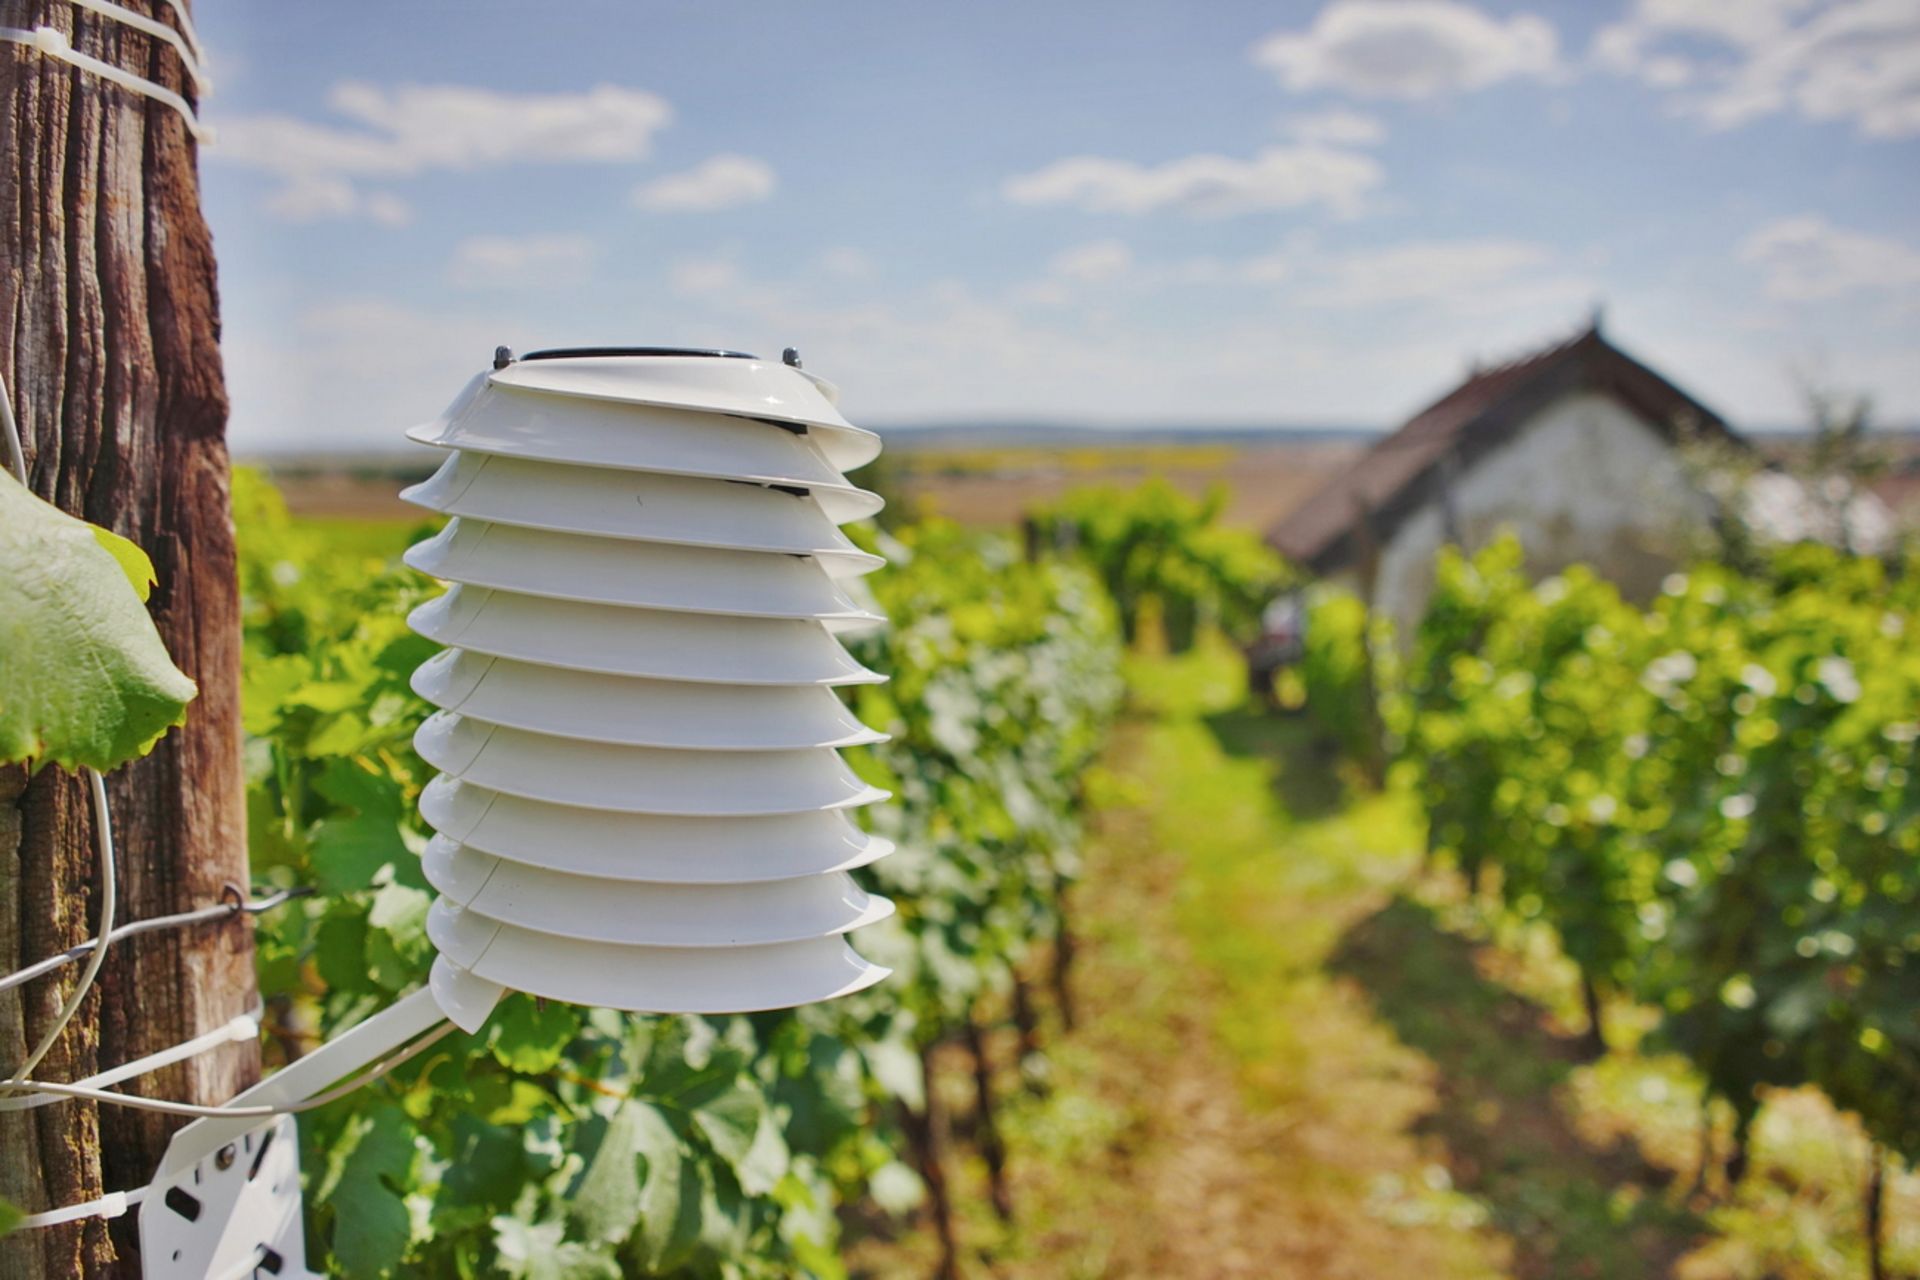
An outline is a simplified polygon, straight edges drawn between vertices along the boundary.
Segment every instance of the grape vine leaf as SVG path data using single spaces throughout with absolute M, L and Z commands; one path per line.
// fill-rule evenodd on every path
M 714 1150 L 734 1172 L 743 1190 L 750 1195 L 768 1195 L 787 1170 L 789 1154 L 784 1138 L 768 1113 L 764 1096 L 756 1089 L 738 1086 L 692 1110 L 693 1123 Z
M 543 1003 L 525 995 L 509 998 L 490 1021 L 492 1032 L 490 1051 L 500 1064 L 515 1072 L 536 1075 L 554 1071 L 564 1059 L 567 1048 L 579 1033 L 581 1024 L 578 1014 L 572 1006 L 555 1003 Z
M 145 602 L 150 598 L 151 591 L 158 581 L 157 574 L 150 558 L 137 544 L 122 536 L 99 526 L 89 526 L 99 544 L 112 556 L 128 579 L 140 601 Z
M 151 561 L 131 543 L 63 513 L 0 472 L 0 560 L 8 569 L 0 578 L 0 763 L 30 761 L 36 770 L 49 761 L 71 770 L 86 765 L 104 772 L 147 753 L 168 729 L 184 721 L 186 704 L 198 693 L 193 681 L 174 666 L 142 601 L 153 580 Z
M 352 1121 L 326 1159 L 326 1171 L 316 1198 L 331 1209 L 334 1220 L 332 1248 L 347 1275 L 372 1277 L 394 1275 L 400 1268 L 413 1231 L 406 1202 L 392 1189 L 410 1186 L 417 1157 L 416 1131 L 410 1119 L 393 1103 L 381 1103 Z
M 606 1247 L 564 1240 L 564 1223 L 557 1222 L 527 1223 L 502 1214 L 491 1220 L 503 1273 L 515 1280 L 619 1280 L 622 1273 L 616 1258 Z

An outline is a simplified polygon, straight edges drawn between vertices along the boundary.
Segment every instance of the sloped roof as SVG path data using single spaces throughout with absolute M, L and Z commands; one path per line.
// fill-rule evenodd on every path
M 1447 471 L 1462 472 L 1518 432 L 1536 413 L 1564 395 L 1583 391 L 1607 394 L 1667 439 L 1676 440 L 1686 429 L 1735 438 L 1723 419 L 1658 373 L 1606 341 L 1596 322 L 1573 338 L 1498 366 L 1481 370 L 1372 446 L 1346 471 L 1269 531 L 1268 542 L 1292 561 L 1322 574 L 1335 571 L 1356 560 L 1363 544 L 1362 533 L 1384 542 L 1399 524 L 1437 494 Z

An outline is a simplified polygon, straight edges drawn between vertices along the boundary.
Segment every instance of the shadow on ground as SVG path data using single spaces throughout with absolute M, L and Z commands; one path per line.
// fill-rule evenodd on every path
M 1628 1143 L 1597 1151 L 1572 1130 L 1555 1092 L 1582 1060 L 1578 1041 L 1549 1032 L 1544 1009 L 1480 975 L 1473 960 L 1474 944 L 1443 929 L 1429 908 L 1402 895 L 1349 929 L 1332 958 L 1332 969 L 1359 982 L 1403 1042 L 1427 1056 L 1435 1066 L 1437 1106 L 1419 1128 L 1444 1143 L 1454 1184 L 1487 1204 L 1494 1226 L 1516 1244 L 1515 1269 L 1519 1277 L 1637 1280 L 1667 1275 L 1701 1233 L 1698 1219 L 1674 1204 L 1667 1178 Z
M 1331 745 L 1320 739 L 1304 716 L 1285 717 L 1248 704 L 1202 717 L 1224 752 L 1237 757 L 1256 757 L 1273 761 L 1273 791 L 1286 812 L 1296 820 L 1309 821 L 1334 814 L 1347 804 L 1348 787 L 1337 771 L 1338 753 Z

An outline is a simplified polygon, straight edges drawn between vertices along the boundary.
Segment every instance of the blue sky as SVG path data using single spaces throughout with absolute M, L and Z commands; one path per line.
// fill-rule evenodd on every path
M 1740 422 L 1798 421 L 1804 384 L 1873 395 L 1886 420 L 1920 420 L 1920 5 L 1911 0 L 1624 0 L 1619 4 L 1348 0 L 1325 3 L 657 3 L 262 5 L 200 0 L 195 14 L 218 84 L 204 111 L 220 132 L 201 164 L 220 267 L 236 449 L 380 448 L 441 407 L 493 349 L 589 343 L 720 345 L 774 354 L 789 344 L 842 386 L 848 415 L 875 424 L 1013 417 L 1123 423 L 1391 423 L 1449 385 L 1473 359 L 1499 358 L 1572 331 L 1598 303 L 1615 337 Z

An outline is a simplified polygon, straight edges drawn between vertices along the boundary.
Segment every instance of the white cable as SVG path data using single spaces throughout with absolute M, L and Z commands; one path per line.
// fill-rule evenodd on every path
M 367 1085 L 419 1054 L 457 1028 L 450 1022 L 434 1028 L 397 1053 L 350 1080 L 327 1091 L 297 1101 L 274 1105 L 244 1106 L 207 1106 L 149 1098 L 81 1085 L 15 1079 L 0 1081 L 0 1090 L 48 1093 L 175 1115 L 216 1119 L 255 1119 L 308 1111 L 325 1105 Z
M 180 32 L 191 47 L 194 56 L 203 67 L 208 63 L 208 58 L 201 44 L 184 0 L 163 0 L 174 11 Z
M 20 28 L 0 27 L 0 40 L 20 44 L 89 72 L 119 86 L 162 103 L 179 114 L 196 140 L 203 144 L 211 144 L 215 132 L 200 121 L 192 105 L 176 92 L 100 59 L 74 49 L 64 33 L 53 27 L 41 26 L 30 31 Z
M 244 1043 L 256 1039 L 259 1033 L 259 1021 L 255 1015 L 241 1015 L 211 1032 L 75 1082 L 74 1087 L 99 1088 L 154 1071 L 230 1043 Z M 30 1109 L 66 1100 L 65 1095 L 43 1092 L 11 1096 L 0 1096 L 0 1112 Z
M 0 441 L 6 445 L 8 452 L 9 468 L 22 486 L 31 488 L 26 468 L 22 441 L 4 380 L 0 380 Z
M 114 851 L 107 798 L 103 776 L 96 770 L 87 767 L 86 772 L 93 801 L 102 887 L 99 933 L 95 947 L 79 980 L 55 1021 L 35 1048 L 12 1074 L 17 1077 L 27 1076 L 45 1057 L 75 1014 L 92 986 L 106 957 L 111 938 L 111 924 L 118 903 Z
M 186 40 L 182 31 L 108 0 L 68 0 L 79 7 L 87 9 L 169 44 L 175 49 L 198 92 L 203 96 L 211 91 L 211 83 L 195 50 Z

